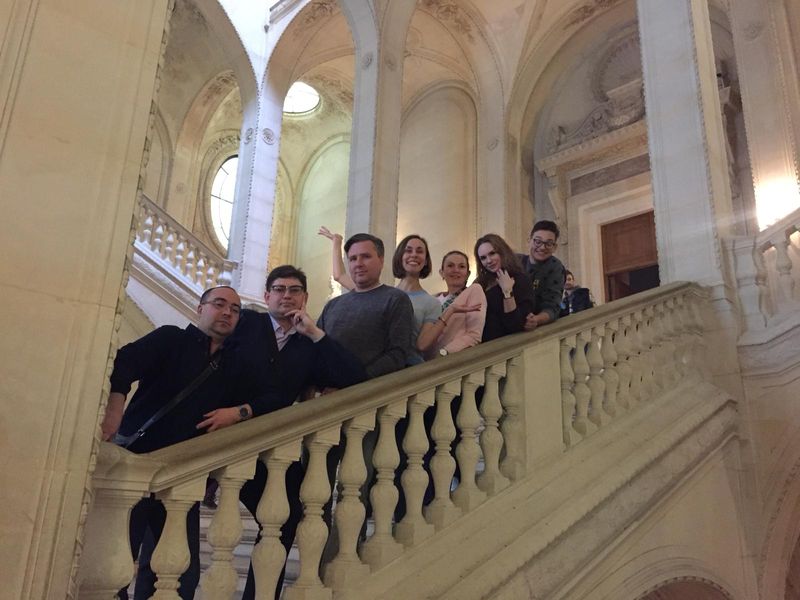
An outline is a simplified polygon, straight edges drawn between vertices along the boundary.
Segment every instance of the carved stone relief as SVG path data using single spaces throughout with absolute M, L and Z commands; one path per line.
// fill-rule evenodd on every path
M 338 11 L 338 4 L 336 0 L 313 0 L 302 12 L 297 26 L 294 30 L 294 36 L 299 37 L 323 20 L 330 18 Z
M 470 43 L 474 43 L 474 27 L 470 17 L 457 3 L 452 0 L 419 0 L 418 7 L 422 10 L 430 14 L 439 21 L 446 23 L 451 27 L 459 34 L 466 38 Z
M 623 0 L 594 0 L 584 4 L 573 11 L 564 27 L 565 30 L 582 23 L 593 17 L 596 14 L 621 2 Z

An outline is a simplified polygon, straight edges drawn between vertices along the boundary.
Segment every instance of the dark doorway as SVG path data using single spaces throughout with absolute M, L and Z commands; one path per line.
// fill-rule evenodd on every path
M 605 290 L 606 301 L 610 301 L 656 287 L 660 284 L 655 234 L 654 214 L 653 211 L 601 226 Z

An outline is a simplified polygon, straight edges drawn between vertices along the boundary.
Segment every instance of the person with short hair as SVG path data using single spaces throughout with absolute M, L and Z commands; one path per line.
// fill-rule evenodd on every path
M 404 368 L 414 352 L 414 345 L 412 341 L 413 323 L 413 307 L 405 292 L 379 282 L 384 263 L 384 246 L 381 239 L 366 233 L 359 233 L 350 237 L 344 246 L 348 261 L 348 270 L 354 286 L 353 291 L 329 300 L 324 307 L 317 324 L 329 335 L 359 358 L 369 379 Z
M 560 230 L 555 222 L 548 220 L 540 220 L 534 224 L 529 237 L 529 253 L 517 255 L 526 273 L 531 279 L 534 292 L 534 310 L 526 318 L 525 330 L 530 331 L 541 325 L 553 322 L 559 317 L 566 271 L 560 260 L 553 255 L 557 247 Z
M 572 272 L 566 269 L 564 288 L 564 292 L 561 305 L 560 317 L 585 310 L 594 306 L 594 302 L 590 290 L 584 287 L 580 287 L 577 283 Z
M 204 291 L 197 308 L 197 326 L 190 324 L 184 329 L 173 326 L 162 326 L 145 336 L 119 349 L 110 378 L 111 391 L 101 427 L 103 439 L 116 441 L 135 453 L 151 452 L 265 413 L 278 396 L 274 386 L 262 387 L 257 378 L 247 370 L 235 345 L 229 343 L 229 337 L 238 323 L 241 307 L 239 295 L 230 286 L 219 286 Z M 151 496 L 142 499 L 132 508 L 129 527 L 131 549 L 135 560 L 148 529 L 157 544 L 165 523 L 166 512 L 162 503 Z M 200 574 L 199 551 L 199 509 L 196 503 L 187 513 L 187 537 L 190 553 L 190 565 L 180 579 L 179 595 L 185 600 L 193 598 Z M 150 598 L 154 593 L 155 575 L 142 572 L 137 577 L 135 598 Z M 128 406 L 124 409 L 127 394 L 136 380 L 139 386 Z M 158 417 L 159 410 L 171 404 L 172 408 Z M 127 588 L 119 592 L 119 598 L 127 598 Z M 184 394 L 185 398 L 175 404 L 174 399 Z
M 484 290 L 487 302 L 485 325 L 483 331 L 482 341 L 486 342 L 513 333 L 523 331 L 526 321 L 526 316 L 533 312 L 535 299 L 533 286 L 513 251 L 504 239 L 496 234 L 486 234 L 477 240 L 474 249 L 478 272 L 477 281 Z

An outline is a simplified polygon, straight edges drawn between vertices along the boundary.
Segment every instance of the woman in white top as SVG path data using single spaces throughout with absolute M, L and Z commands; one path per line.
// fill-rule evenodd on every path
M 435 297 L 442 303 L 442 313 L 433 327 L 421 333 L 418 339 L 418 346 L 428 359 L 457 352 L 480 343 L 486 315 L 486 298 L 482 286 L 475 284 L 467 287 L 467 281 L 470 275 L 469 260 L 466 254 L 453 249 L 444 256 L 439 273 L 447 285 L 447 292 L 441 293 Z

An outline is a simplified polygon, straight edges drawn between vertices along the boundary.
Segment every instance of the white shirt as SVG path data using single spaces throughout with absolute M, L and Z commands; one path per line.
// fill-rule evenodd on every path
M 293 325 L 288 331 L 284 331 L 283 327 L 278 323 L 274 317 L 270 314 L 270 318 L 272 322 L 276 340 L 279 351 L 283 349 L 286 344 L 289 340 L 291 336 L 297 333 L 296 329 Z

